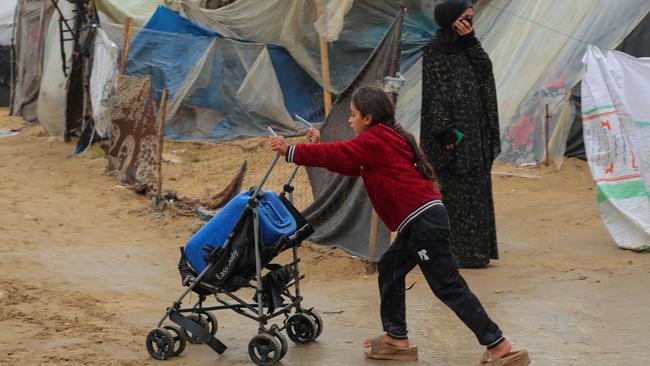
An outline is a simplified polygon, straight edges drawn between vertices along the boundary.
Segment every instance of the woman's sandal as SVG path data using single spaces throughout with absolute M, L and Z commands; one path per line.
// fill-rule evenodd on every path
M 415 361 L 418 359 L 418 353 L 417 346 L 411 347 L 407 349 L 397 347 L 386 344 L 384 340 L 384 336 L 381 335 L 371 339 L 371 346 L 369 352 L 364 352 L 367 358 L 381 360 Z
M 495 357 L 488 349 L 482 356 L 477 366 L 528 366 L 531 362 L 527 350 L 518 350 L 520 351 L 511 352 L 499 358 Z

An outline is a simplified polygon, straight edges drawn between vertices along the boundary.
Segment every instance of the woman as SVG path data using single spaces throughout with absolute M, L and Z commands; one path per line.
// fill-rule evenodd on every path
M 449 213 L 451 228 L 450 241 L 452 250 L 461 268 L 485 268 L 491 259 L 498 259 L 497 243 L 490 173 L 493 161 L 500 152 L 500 147 L 496 91 L 490 59 L 474 35 L 472 23 L 473 9 L 468 0 L 448 0 L 436 6 L 433 16 L 440 27 L 431 42 L 425 47 L 423 55 L 421 145 L 439 178 L 444 203 Z

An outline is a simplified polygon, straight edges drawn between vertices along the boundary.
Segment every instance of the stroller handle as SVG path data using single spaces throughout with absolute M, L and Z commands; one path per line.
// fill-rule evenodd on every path
M 304 124 L 309 128 L 312 128 L 313 126 L 312 124 L 305 119 L 296 114 L 294 115 L 296 119 Z
M 255 198 L 258 195 L 269 176 L 274 167 L 279 159 L 279 155 L 280 154 L 276 153 L 274 158 L 268 167 L 263 177 L 260 182 L 255 188 L 254 194 L 251 196 Z M 271 134 L 273 136 L 278 136 L 276 132 L 271 128 L 273 127 L 268 126 L 267 129 Z
M 291 184 L 297 173 L 300 167 L 300 166 L 296 165 L 290 174 L 285 186 L 291 186 Z M 296 119 L 304 124 L 309 128 L 313 128 L 313 125 L 309 122 L 303 118 L 296 114 L 294 115 Z M 292 204 L 293 202 L 293 193 L 289 191 L 289 200 Z

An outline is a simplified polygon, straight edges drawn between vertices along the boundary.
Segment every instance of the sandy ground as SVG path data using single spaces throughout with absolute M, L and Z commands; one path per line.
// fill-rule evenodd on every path
M 194 217 L 176 216 L 170 210 L 158 215 L 149 208 L 149 200 L 119 186 L 113 178 L 103 174 L 106 164 L 102 152 L 93 148 L 81 157 L 67 158 L 74 146 L 46 137 L 39 127 L 26 127 L 20 119 L 6 117 L 6 109 L 0 109 L 0 128 L 23 128 L 17 136 L 0 138 L 0 288 L 0 365 L 219 365 L 250 364 L 246 346 L 256 331 L 256 323 L 231 313 L 219 313 L 219 336 L 230 348 L 221 356 L 202 345 L 190 345 L 180 357 L 166 361 L 151 361 L 144 346 L 144 337 L 182 290 L 176 268 L 178 250 L 197 225 Z M 568 159 L 560 172 L 496 165 L 494 180 L 501 259 L 486 269 L 461 271 L 493 317 L 517 346 L 529 349 L 535 365 L 647 365 L 650 354 L 646 344 L 650 336 L 650 256 L 618 249 L 601 223 L 586 163 Z M 307 244 L 301 250 L 306 278 L 303 288 L 307 304 L 322 312 L 326 328 L 317 342 L 306 346 L 291 345 L 282 365 L 377 365 L 389 363 L 365 361 L 360 344 L 362 338 L 379 333 L 377 275 L 365 275 L 365 264 L 338 250 Z M 482 351 L 469 331 L 431 294 L 418 269 L 407 280 L 415 285 L 407 296 L 411 338 L 420 348 L 420 365 L 473 365 Z M 245 156 L 253 163 L 245 184 L 254 183 L 270 156 L 258 142 L 251 142 L 230 157 L 221 161 L 207 159 L 209 147 L 191 144 L 168 145 L 165 151 L 183 158 L 185 163 L 164 165 L 165 186 L 181 194 L 199 196 L 217 192 L 221 183 L 230 179 Z M 280 185 L 281 177 L 271 183 Z

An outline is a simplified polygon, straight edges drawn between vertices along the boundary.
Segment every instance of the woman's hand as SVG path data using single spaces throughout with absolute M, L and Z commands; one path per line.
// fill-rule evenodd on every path
M 453 23 L 453 26 L 457 33 L 461 36 L 467 35 L 468 34 L 474 31 L 473 27 L 471 22 L 462 18 L 460 18 Z
M 314 128 L 310 127 L 308 130 L 307 137 L 307 141 L 308 139 L 309 143 L 318 143 L 320 140 L 320 131 Z
M 269 136 L 268 139 L 271 149 L 276 152 L 282 156 L 286 156 L 287 151 L 289 146 L 284 137 L 280 136 Z

